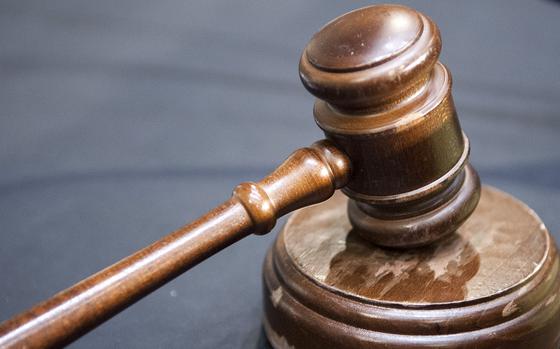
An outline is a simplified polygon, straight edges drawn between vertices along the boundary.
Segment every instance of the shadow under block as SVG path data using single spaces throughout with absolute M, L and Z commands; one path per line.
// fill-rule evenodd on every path
M 266 257 L 264 268 L 265 331 L 273 347 L 278 348 L 502 348 L 506 349 L 523 348 L 559 348 L 560 338 L 559 262 L 555 244 L 542 222 L 530 208 L 507 194 L 489 187 L 483 187 L 480 203 L 470 218 L 451 236 L 430 246 L 411 250 L 393 250 L 380 248 L 360 238 L 350 225 L 347 215 L 347 198 L 338 192 L 326 202 L 300 210 L 291 216 Z

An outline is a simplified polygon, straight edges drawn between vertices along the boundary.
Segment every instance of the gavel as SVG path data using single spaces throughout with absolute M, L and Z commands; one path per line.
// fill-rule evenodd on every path
M 442 46 L 438 28 L 430 18 L 407 7 L 395 5 L 376 5 L 355 10 L 331 21 L 311 38 L 300 59 L 299 70 L 304 87 L 317 98 L 313 112 L 317 124 L 327 138 L 297 151 L 261 182 L 246 182 L 236 186 L 230 199 L 187 225 L 28 310 L 0 324 L 0 348 L 48 348 L 66 345 L 220 250 L 252 234 L 261 235 L 272 231 L 278 218 L 295 210 L 266 257 L 263 274 L 264 329 L 273 348 L 557 348 L 560 342 L 560 287 L 558 255 L 553 239 L 534 212 L 518 200 L 494 188 L 481 186 L 476 170 L 469 164 L 469 141 L 461 128 L 451 93 L 451 73 L 438 59 Z

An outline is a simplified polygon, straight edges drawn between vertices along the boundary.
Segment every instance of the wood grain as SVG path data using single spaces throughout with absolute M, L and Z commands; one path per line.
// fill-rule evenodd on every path
M 314 107 L 315 120 L 326 136 L 350 157 L 355 168 L 344 191 L 353 201 L 349 204 L 350 220 L 363 237 L 377 244 L 390 247 L 407 248 L 430 244 L 452 233 L 472 212 L 478 201 L 480 186 L 476 172 L 471 166 L 466 170 L 470 150 L 468 138 L 463 134 L 451 93 L 451 72 L 438 60 L 442 45 L 438 28 L 429 17 L 408 7 L 397 5 L 374 5 L 355 10 L 338 17 L 327 24 L 311 38 L 300 59 L 300 76 L 305 87 L 318 98 Z M 397 218 L 411 217 L 407 225 Z
M 529 348 L 556 349 L 560 343 L 560 286 L 559 261 L 555 245 L 542 222 L 529 207 L 497 189 L 484 187 L 479 205 L 473 214 L 457 232 L 438 244 L 418 249 L 398 250 L 378 247 L 361 238 L 349 222 L 346 210 L 347 198 L 339 194 L 322 204 L 300 210 L 289 219 L 267 257 L 264 270 L 265 328 L 274 348 L 323 348 L 327 346 L 341 348 L 479 348 L 483 349 L 508 348 L 516 349 Z
M 151 292 L 213 254 L 250 234 L 264 234 L 274 227 L 276 218 L 298 208 L 325 200 L 331 196 L 335 190 L 346 183 L 351 170 L 348 158 L 328 141 L 319 141 L 310 147 L 297 150 L 275 171 L 258 183 L 242 183 L 234 191 L 232 198 L 198 219 L 139 251 L 28 310 L 0 324 L 0 348 L 43 348 L 58 347 L 69 343 L 86 333 Z

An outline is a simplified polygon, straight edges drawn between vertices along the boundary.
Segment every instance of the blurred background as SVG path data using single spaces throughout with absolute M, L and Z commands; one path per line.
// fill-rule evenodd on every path
M 223 0 L 157 1 L 3 1 L 0 9 L 0 321 L 7 318 L 142 247 L 228 198 L 236 183 L 261 178 L 297 147 L 306 146 L 322 136 L 311 115 L 313 99 L 301 86 L 297 72 L 299 55 L 313 33 L 333 17 L 374 2 L 354 1 L 227 1 Z M 462 124 L 472 143 L 471 158 L 484 182 L 510 192 L 530 205 L 542 218 L 557 239 L 560 234 L 560 3 L 553 1 L 401 1 L 429 15 L 439 25 L 443 39 L 442 59 L 454 76 L 454 96 Z M 72 345 L 76 348 L 255 348 L 259 345 L 261 310 L 261 262 L 278 229 L 264 237 L 251 237 L 209 259 Z

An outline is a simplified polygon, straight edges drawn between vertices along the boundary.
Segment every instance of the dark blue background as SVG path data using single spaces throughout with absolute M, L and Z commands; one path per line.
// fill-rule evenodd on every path
M 0 321 L 7 318 L 155 240 L 227 198 L 235 183 L 262 177 L 293 150 L 322 137 L 311 116 L 313 99 L 300 84 L 297 69 L 299 54 L 312 34 L 331 18 L 370 2 L 302 0 L 264 1 L 15 1 L 0 2 Z M 463 127 L 472 141 L 472 160 L 485 182 L 512 193 L 534 208 L 558 239 L 560 228 L 560 5 L 553 1 L 403 1 L 432 17 L 440 27 L 444 41 L 442 59 L 454 75 L 454 94 Z M 260 271 L 263 257 L 275 234 L 264 237 L 250 237 L 195 268 L 75 343 L 76 348 L 254 348 L 258 343 L 261 316 Z

